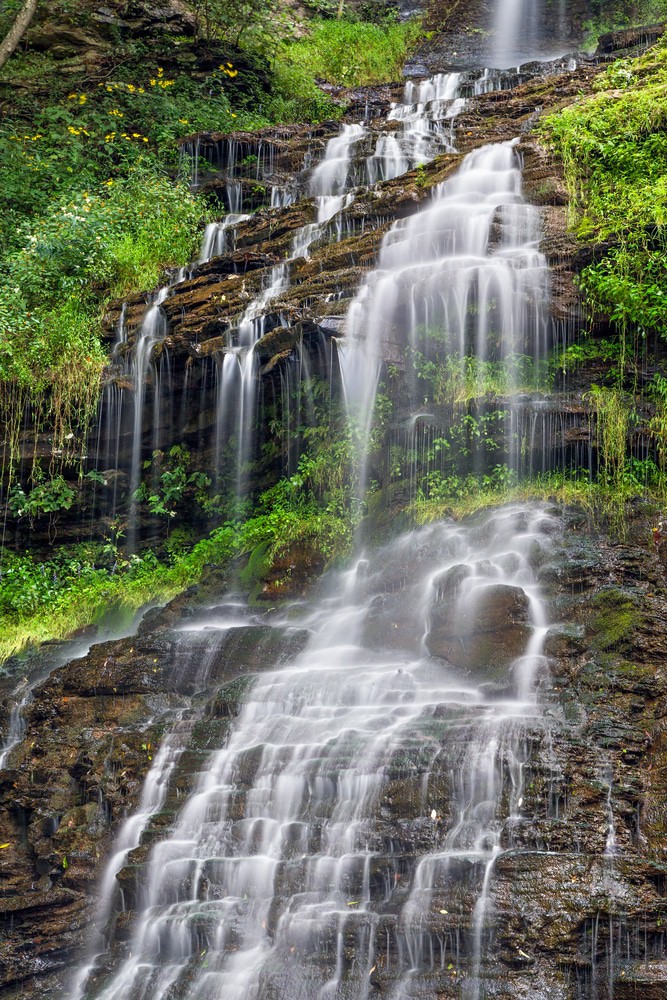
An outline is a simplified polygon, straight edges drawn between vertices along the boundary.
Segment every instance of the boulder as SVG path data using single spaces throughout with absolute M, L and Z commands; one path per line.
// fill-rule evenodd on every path
M 467 597 L 460 597 L 461 583 L 469 575 L 463 571 L 468 567 L 455 567 L 431 615 L 431 626 L 427 639 L 427 647 L 432 654 L 473 672 L 480 671 L 494 673 L 505 670 L 525 649 L 530 633 L 528 597 L 520 587 L 501 584 L 494 584 L 472 589 Z

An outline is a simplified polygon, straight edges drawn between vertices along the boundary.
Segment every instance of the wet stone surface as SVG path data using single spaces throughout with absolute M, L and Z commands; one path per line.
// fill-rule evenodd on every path
M 614 546 L 588 531 L 580 540 L 575 518 L 564 540 L 548 557 L 547 598 L 550 606 L 549 677 L 542 680 L 543 718 L 523 726 L 523 800 L 515 817 L 504 826 L 490 878 L 483 980 L 488 997 L 588 997 L 594 981 L 607 984 L 612 969 L 615 996 L 661 997 L 666 878 L 664 780 L 667 763 L 667 687 L 664 620 L 666 613 L 665 566 L 649 546 Z M 0 863 L 1 970 L 4 994 L 33 998 L 61 991 L 87 939 L 98 905 L 99 878 L 122 818 L 136 808 L 144 775 L 179 716 L 181 750 L 163 803 L 118 874 L 127 909 L 116 917 L 114 947 L 104 964 L 122 958 L 132 936 L 133 905 L 142 899 L 141 887 L 151 847 L 168 833 L 211 755 L 229 739 L 244 701 L 252 694 L 252 674 L 299 655 L 308 633 L 259 623 L 219 632 L 204 624 L 230 612 L 226 606 L 203 613 L 190 605 L 152 616 L 153 628 L 130 639 L 95 646 L 87 656 L 55 671 L 36 691 L 26 714 L 26 737 L 12 752 L 0 779 Z M 422 860 L 438 849 L 454 823 L 455 776 L 465 748 L 461 738 L 480 709 L 434 705 L 409 744 L 386 758 L 386 783 L 366 832 L 374 858 L 370 875 L 371 905 L 381 922 L 371 996 L 381 996 L 392 984 L 407 945 L 400 916 Z M 413 976 L 409 997 L 458 996 L 470 974 L 474 937 L 472 914 L 479 897 L 479 867 L 464 857 L 439 872 L 422 919 L 419 971 Z M 262 755 L 248 753 L 239 769 L 230 819 L 244 837 L 244 816 Z M 276 878 L 287 893 L 302 876 L 299 842 Z M 320 939 L 308 960 L 315 984 L 336 949 Z M 346 928 L 352 957 L 366 917 L 360 912 Z M 355 900 L 360 888 L 351 869 L 347 893 Z M 317 850 L 319 834 L 315 823 L 310 850 Z M 283 997 L 277 971 L 271 986 Z M 432 669 L 452 669 L 435 657 Z M 386 636 L 394 610 L 384 618 Z M 300 942 L 303 962 L 310 947 Z M 182 652 L 186 636 L 191 660 Z

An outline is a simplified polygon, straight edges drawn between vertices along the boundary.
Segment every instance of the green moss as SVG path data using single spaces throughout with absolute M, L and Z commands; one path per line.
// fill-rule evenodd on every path
M 642 616 L 637 599 L 626 592 L 614 587 L 609 587 L 597 593 L 591 601 L 593 612 L 589 622 L 593 645 L 600 650 L 619 649 L 642 623 Z
M 271 566 L 270 541 L 266 540 L 257 545 L 251 552 L 246 565 L 239 575 L 241 585 L 249 592 L 251 599 L 256 598 L 262 586 L 262 582 Z

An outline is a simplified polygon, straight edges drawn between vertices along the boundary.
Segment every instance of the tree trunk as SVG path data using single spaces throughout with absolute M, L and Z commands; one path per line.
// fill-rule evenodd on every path
M 26 0 L 9 32 L 0 44 L 0 70 L 13 53 L 19 43 L 29 24 L 38 6 L 39 0 Z

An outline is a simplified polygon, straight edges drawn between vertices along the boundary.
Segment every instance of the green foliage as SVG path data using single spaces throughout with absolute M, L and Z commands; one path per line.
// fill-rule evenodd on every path
M 222 40 L 240 48 L 260 51 L 265 54 L 271 54 L 282 37 L 290 33 L 294 27 L 294 21 L 288 7 L 278 6 L 270 0 L 188 0 L 188 6 L 196 13 L 198 34 L 208 41 Z
M 24 217 L 44 214 L 55 202 L 100 187 L 106 180 L 124 177 L 137 162 L 156 172 L 177 164 L 178 140 L 197 131 L 249 128 L 266 123 L 266 118 L 240 107 L 233 108 L 231 98 L 236 79 L 230 80 L 229 73 L 240 74 L 231 61 L 226 59 L 201 82 L 179 73 L 171 77 L 160 66 L 140 72 L 120 69 L 101 85 L 81 86 L 69 92 L 56 92 L 51 102 L 23 108 L 19 103 L 13 116 L 6 114 L 0 133 L 0 161 L 3 167 L 3 183 L 0 195 L 0 239 L 5 246 L 11 245 L 13 231 Z
M 68 552 L 56 551 L 53 557 L 46 561 L 37 561 L 28 553 L 21 556 L 7 552 L 3 554 L 2 567 L 0 573 L 0 619 L 5 625 L 9 622 L 15 622 L 50 604 L 61 594 L 83 580 L 92 581 L 98 572 L 81 546 Z
M 547 388 L 549 384 L 547 365 L 538 365 L 530 356 L 514 354 L 509 355 L 501 362 L 487 361 L 474 356 L 463 356 L 450 352 L 441 360 L 429 360 L 418 352 L 413 353 L 413 363 L 419 377 L 430 385 L 430 397 L 436 405 L 468 403 L 473 400 L 488 397 L 504 396 Z
M 344 111 L 344 106 L 325 93 L 316 85 L 310 68 L 295 58 L 294 45 L 282 51 L 273 68 L 274 89 L 267 103 L 267 112 L 272 120 L 282 123 L 305 121 L 317 121 L 340 118 Z
M 51 515 L 63 510 L 69 510 L 76 497 L 75 491 L 66 483 L 60 474 L 47 480 L 39 476 L 38 483 L 26 492 L 19 483 L 10 488 L 7 503 L 8 510 L 16 517 L 20 518 L 26 516 L 32 522 L 35 518 L 45 514 Z
M 624 346 L 623 355 L 633 353 L 637 333 L 640 340 L 648 330 L 667 336 L 667 297 L 664 293 L 667 265 L 667 44 L 665 38 L 640 59 L 616 61 L 597 80 L 598 93 L 543 119 L 540 132 L 562 159 L 571 202 L 572 222 L 580 239 L 606 245 L 599 260 L 584 270 L 580 282 L 591 310 L 608 314 L 623 337 L 633 334 Z
M 570 374 L 579 367 L 597 361 L 617 363 L 620 357 L 620 345 L 618 341 L 606 339 L 594 339 L 583 333 L 580 340 L 558 348 L 554 351 L 550 360 L 549 366 L 553 376 L 557 373 Z
M 173 445 L 166 456 L 162 451 L 154 451 L 152 461 L 144 462 L 144 468 L 152 471 L 151 484 L 145 482 L 134 492 L 133 501 L 146 504 L 151 514 L 172 518 L 176 517 L 178 511 L 193 504 L 203 511 L 209 512 L 211 503 L 209 496 L 211 480 L 206 474 L 200 471 L 192 470 L 191 456 L 189 451 L 184 445 Z
M 505 502 L 518 493 L 516 474 L 505 465 L 497 465 L 490 473 L 481 475 L 469 474 L 444 474 L 436 470 L 427 475 L 418 489 L 415 499 L 408 505 L 407 513 L 416 524 L 425 524 L 444 517 L 460 518 L 483 508 Z
M 419 37 L 420 27 L 417 21 L 411 21 L 401 24 L 389 18 L 385 23 L 355 22 L 348 20 L 325 20 L 313 22 L 308 35 L 286 47 L 284 58 L 290 65 L 303 67 L 310 76 L 324 79 L 328 82 L 348 86 L 394 82 L 401 78 L 402 67 L 409 51 Z
M 181 265 L 193 257 L 196 244 L 195 230 L 204 215 L 204 204 L 192 196 L 185 185 L 172 183 L 144 156 L 118 181 L 109 180 L 96 192 L 85 191 L 53 206 L 39 218 L 22 223 L 0 268 L 0 412 L 5 428 L 5 460 L 10 478 L 16 456 L 23 412 L 28 404 L 33 411 L 35 435 L 48 428 L 52 438 L 52 469 L 81 452 L 88 426 L 95 413 L 105 358 L 98 335 L 102 311 L 109 297 L 155 286 L 164 267 Z
M 598 4 L 591 8 L 597 12 L 595 16 L 584 22 L 583 26 L 584 34 L 584 49 L 589 52 L 595 51 L 600 36 L 608 32 L 625 28 L 631 24 L 646 25 L 664 21 L 667 17 L 667 0 L 639 0 L 630 6 L 620 0 L 612 0 L 603 4 Z
M 174 184 L 144 159 L 133 166 L 128 174 L 117 181 L 109 180 L 94 194 L 87 191 L 54 206 L 34 223 L 25 223 L 18 233 L 19 249 L 6 257 L 5 267 L 8 283 L 30 311 L 47 304 L 52 308 L 69 296 L 92 306 L 97 305 L 102 288 L 115 297 L 131 289 L 141 290 L 155 286 L 162 268 L 186 263 L 195 251 L 195 229 L 204 216 L 204 208 L 183 183 Z

